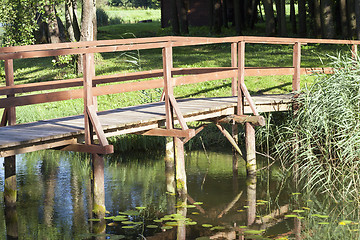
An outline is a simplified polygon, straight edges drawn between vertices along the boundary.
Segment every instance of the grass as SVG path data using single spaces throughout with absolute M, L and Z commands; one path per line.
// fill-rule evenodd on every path
M 104 6 L 103 8 L 109 16 L 109 20 L 114 19 L 118 19 L 123 23 L 137 23 L 140 21 L 147 20 L 158 21 L 158 23 L 161 19 L 161 13 L 160 9 L 125 9 L 117 7 Z

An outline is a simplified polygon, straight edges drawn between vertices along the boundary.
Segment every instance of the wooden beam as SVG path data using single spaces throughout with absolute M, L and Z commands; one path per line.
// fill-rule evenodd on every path
M 229 69 L 231 70 L 218 71 L 220 72 L 204 73 L 195 75 L 185 76 L 178 77 L 174 79 L 175 85 L 177 86 L 202 82 L 229 78 L 236 77 L 237 73 L 237 71 L 233 69 Z
M 175 97 L 171 94 L 170 96 L 169 94 L 169 99 L 174 110 L 177 116 L 177 118 L 179 122 L 179 123 L 183 130 L 188 130 L 188 127 L 184 118 L 181 112 L 177 102 L 176 101 Z
M 244 113 L 244 109 L 243 94 L 241 88 L 241 84 L 245 83 L 244 82 L 245 72 L 245 43 L 246 42 L 242 41 L 238 43 L 238 74 L 237 93 L 237 115 L 243 115 Z
M 245 84 L 243 83 L 241 83 L 240 86 L 242 90 L 242 92 L 243 92 L 250 107 L 251 108 L 254 115 L 259 115 L 258 111 L 256 110 L 256 106 L 254 102 L 251 97 L 250 93 L 249 93 Z M 237 115 L 241 115 L 243 114 L 239 114 Z
M 11 59 L 5 61 L 5 74 L 6 86 L 10 86 L 10 87 L 15 85 L 14 83 L 14 79 L 13 60 Z M 7 118 L 8 125 L 15 125 L 16 123 L 16 110 L 14 106 L 10 107 L 8 107 Z M 16 95 L 10 94 L 6 96 L 8 97 L 6 98 L 11 98 L 15 96 Z
M 15 155 L 20 154 L 37 151 L 41 150 L 54 148 L 62 146 L 76 143 L 76 139 L 72 139 L 68 140 L 54 141 L 42 143 L 39 145 L 32 145 L 25 147 L 18 148 L 5 150 L 0 150 L 0 157 L 6 157 Z
M 255 130 L 254 126 L 249 123 L 245 123 L 245 142 L 246 150 L 247 174 L 250 175 L 255 175 L 256 173 L 257 166 L 256 165 L 256 149 L 255 134 Z
M 172 48 L 173 47 L 170 46 L 163 48 L 162 52 L 163 58 L 163 66 L 164 82 L 164 86 L 165 98 L 164 96 L 165 104 L 166 124 L 166 128 L 168 129 L 172 129 L 173 127 L 173 115 L 169 96 L 174 94 L 173 93 L 173 83 L 171 73 L 171 69 L 173 68 L 172 63 L 173 63 L 172 58 L 173 58 L 172 54 Z
M 266 122 L 264 117 L 259 115 L 255 116 L 247 115 L 239 115 L 241 116 L 235 115 L 231 115 L 217 120 L 216 119 L 217 123 L 226 123 L 239 124 L 243 124 L 247 122 L 252 124 L 256 126 L 265 126 Z
M 224 127 L 219 124 L 215 124 L 217 127 L 221 132 L 228 140 L 234 148 L 239 154 L 243 159 L 244 157 L 244 155 L 239 147 L 236 142 L 231 135 Z
M 83 57 L 83 76 L 84 82 L 83 80 L 84 87 L 83 87 L 84 109 L 84 117 L 85 139 L 85 144 L 89 145 L 93 144 L 93 131 L 88 107 L 93 105 L 92 80 L 93 76 L 92 63 L 92 59 L 94 56 L 94 54 L 84 54 Z
M 231 44 L 231 67 L 236 68 L 237 68 L 237 42 Z M 235 75 L 233 78 L 232 76 L 232 96 L 236 96 L 237 94 L 237 79 Z
M 193 129 L 182 130 L 180 129 L 169 129 L 155 128 L 141 133 L 142 135 L 157 136 L 173 137 L 184 138 L 190 138 L 194 136 L 195 136 L 195 130 Z
M 357 44 L 353 44 L 352 47 L 352 59 L 353 61 L 357 61 L 358 59 L 358 46 Z
M 109 145 L 103 146 L 91 144 L 91 145 L 86 144 L 82 144 L 72 143 L 74 144 L 70 144 L 64 147 L 59 148 L 56 150 L 66 151 L 81 152 L 85 153 L 98 154 L 103 154 L 103 155 L 107 154 L 111 154 L 114 152 L 114 148 L 113 145 Z
M 195 129 L 195 135 L 190 137 L 188 137 L 184 139 L 183 140 L 184 144 L 185 144 L 200 132 L 207 126 L 207 124 L 203 124 L 203 125 Z
M 2 119 L 1 120 L 0 127 L 6 126 L 8 121 L 7 117 L 7 113 L 8 111 L 6 107 L 3 112 Z
M 87 106 L 87 112 L 97 136 L 101 146 L 105 146 L 109 145 L 109 144 L 106 138 L 105 134 L 103 130 L 100 122 L 97 115 L 96 110 L 94 105 L 90 105 L 92 106 Z
M 296 42 L 294 45 L 293 50 L 293 62 L 294 72 L 292 84 L 292 90 L 298 92 L 296 91 L 300 91 L 300 76 L 301 66 L 300 68 L 301 62 L 301 44 L 300 42 Z

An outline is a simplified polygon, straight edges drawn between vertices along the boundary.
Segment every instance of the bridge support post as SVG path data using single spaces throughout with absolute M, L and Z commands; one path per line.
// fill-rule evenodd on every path
M 256 216 L 256 181 L 257 183 L 256 175 L 251 175 L 253 176 L 248 176 L 247 181 L 246 179 L 247 185 L 247 197 L 249 209 L 248 207 L 247 211 L 247 225 L 250 226 L 255 222 Z
M 245 136 L 246 154 L 246 158 L 247 174 L 250 175 L 255 175 L 256 173 L 256 156 L 255 137 L 255 130 L 254 126 L 250 123 L 245 123 Z
M 187 187 L 186 176 L 185 165 L 184 148 L 184 144 L 180 138 L 175 137 L 174 139 L 175 153 L 175 167 L 176 185 L 176 189 L 178 194 L 180 198 L 186 198 L 187 194 Z
M 103 156 L 96 154 L 92 154 L 92 159 L 93 181 L 92 185 L 93 191 L 93 212 L 95 216 L 93 217 L 100 219 L 104 219 L 106 210 L 105 205 L 105 199 L 104 178 L 104 161 Z
M 168 214 L 174 214 L 175 212 L 175 198 L 176 193 L 175 178 L 175 171 L 174 146 L 174 142 L 173 137 L 166 137 L 166 145 L 165 166 L 166 185 L 167 197 L 167 208 Z

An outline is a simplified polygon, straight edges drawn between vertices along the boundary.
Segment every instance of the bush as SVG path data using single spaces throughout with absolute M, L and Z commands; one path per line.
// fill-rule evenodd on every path
M 102 8 L 98 8 L 96 9 L 96 13 L 97 25 L 100 26 L 105 26 L 109 25 L 109 18 L 106 12 Z

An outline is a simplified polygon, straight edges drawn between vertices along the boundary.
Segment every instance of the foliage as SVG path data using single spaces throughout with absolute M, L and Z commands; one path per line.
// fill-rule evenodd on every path
M 102 26 L 106 26 L 109 25 L 109 18 L 107 14 L 104 9 L 100 8 L 97 8 L 96 11 L 97 25 L 98 27 Z
M 304 91 L 297 100 L 299 104 L 299 110 L 295 112 L 293 117 L 289 117 L 289 123 L 282 128 L 277 146 L 277 152 L 301 178 L 311 190 L 325 192 L 337 200 L 353 198 L 359 201 L 360 176 L 356 173 L 360 167 L 360 107 L 359 103 L 360 97 L 360 74 L 359 61 L 355 62 L 349 58 L 339 56 L 333 58 L 334 74 L 329 76 L 319 76 L 313 85 Z
M 142 7 L 143 8 L 150 8 L 155 9 L 160 7 L 160 4 L 158 0 L 109 0 L 110 5 L 115 6 L 129 8 L 135 7 L 136 8 Z
M 0 22 L 4 25 L 5 31 L 3 39 L 3 45 L 8 46 L 34 44 L 34 37 L 33 33 L 38 27 L 35 16 L 38 9 L 38 1 L 30 0 L 20 0 L 16 1 L 10 0 L 4 0 L 0 9 Z

